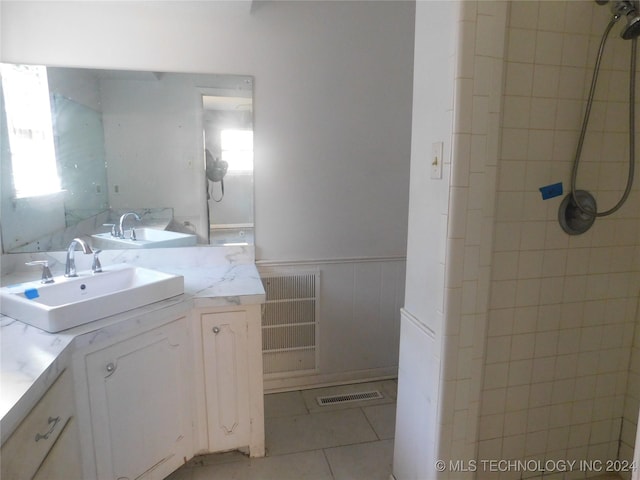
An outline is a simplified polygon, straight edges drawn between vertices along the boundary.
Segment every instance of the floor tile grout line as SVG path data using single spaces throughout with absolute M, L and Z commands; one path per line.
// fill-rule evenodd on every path
M 367 415 L 363 407 L 359 407 L 367 422 L 374 433 L 378 440 L 379 441 L 381 440 L 380 436 L 371 422 L 371 421 Z
M 350 447 L 359 445 L 374 444 L 372 443 L 391 441 L 395 441 L 395 438 L 384 438 L 386 439 L 364 440 L 366 441 L 355 442 L 337 445 L 314 448 L 313 449 L 299 450 L 289 452 L 285 452 L 269 455 L 265 455 L 265 457 L 252 457 L 256 459 L 264 458 L 271 457 L 270 458 L 282 456 L 321 451 L 346 447 Z
M 305 400 L 301 390 L 299 390 L 298 393 L 299 398 L 303 405 L 308 415 L 309 413 L 310 415 L 311 411 L 307 405 L 307 403 Z
M 265 420 L 271 420 L 281 418 L 286 418 L 301 417 L 315 415 L 322 415 L 334 413 L 339 412 L 343 412 L 351 410 L 361 410 L 361 412 L 367 418 L 363 408 L 381 405 L 391 405 L 391 402 L 386 404 L 381 404 L 361 406 L 354 406 L 346 408 L 337 408 L 324 411 L 310 411 L 307 413 L 296 413 L 289 415 L 285 415 L 271 416 L 265 417 Z
M 358 442 L 342 445 L 327 447 L 321 448 L 324 450 L 334 449 L 338 448 L 355 446 L 359 445 L 363 445 L 372 444 L 380 442 L 394 441 L 396 439 L 392 438 L 388 438 L 390 439 L 383 439 L 366 441 Z
M 330 462 L 325 448 L 323 448 L 322 451 L 324 457 L 327 465 L 329 469 L 330 474 L 332 479 L 335 480 L 335 475 L 333 471 L 333 469 Z

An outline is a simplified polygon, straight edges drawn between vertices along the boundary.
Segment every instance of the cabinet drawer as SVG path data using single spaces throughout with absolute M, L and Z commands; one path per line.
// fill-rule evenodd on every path
M 73 416 L 64 427 L 57 440 L 35 475 L 32 480 L 78 480 L 82 478 L 82 465 L 80 455 L 79 441 L 76 427 Z
M 56 441 L 66 423 L 73 414 L 73 388 L 71 374 L 65 370 L 36 405 L 16 430 L 2 446 L 2 456 L 1 475 L 4 480 L 17 479 L 31 479 Z

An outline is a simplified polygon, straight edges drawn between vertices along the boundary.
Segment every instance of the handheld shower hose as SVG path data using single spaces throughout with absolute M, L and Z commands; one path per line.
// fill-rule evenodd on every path
M 577 145 L 571 175 L 571 193 L 560 206 L 559 217 L 562 228 L 568 233 L 573 235 L 583 233 L 590 228 L 596 217 L 602 217 L 610 215 L 619 210 L 629 197 L 633 184 L 635 165 L 635 93 L 636 73 L 637 37 L 640 32 L 640 28 L 635 27 L 640 24 L 640 20 L 635 9 L 626 12 L 627 16 L 634 15 L 621 34 L 622 38 L 631 39 L 631 49 L 629 91 L 629 149 L 627 182 L 623 193 L 618 202 L 612 207 L 604 211 L 597 211 L 595 200 L 587 191 L 578 190 L 576 185 L 581 156 L 594 97 L 604 49 L 610 32 L 613 27 L 621 17 L 622 13 L 614 13 L 603 34 L 600 43 L 589 92 L 584 117 Z

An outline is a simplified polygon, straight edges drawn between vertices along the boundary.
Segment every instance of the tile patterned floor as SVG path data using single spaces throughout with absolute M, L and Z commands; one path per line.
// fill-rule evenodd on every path
M 397 382 L 391 379 L 386 381 L 265 395 L 265 424 L 267 457 L 258 459 L 251 459 L 237 451 L 196 457 L 165 480 L 388 480 L 391 473 L 392 464 Z M 380 399 L 320 407 L 316 401 L 316 396 L 349 393 L 378 389 L 385 397 Z

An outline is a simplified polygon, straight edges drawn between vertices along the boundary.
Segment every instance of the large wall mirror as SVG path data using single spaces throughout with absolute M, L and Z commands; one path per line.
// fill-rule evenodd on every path
M 0 166 L 1 212 L 0 221 L 3 253 L 35 252 L 64 250 L 72 239 L 79 236 L 89 237 L 95 248 L 147 248 L 196 245 L 252 245 L 254 240 L 253 169 L 253 78 L 246 76 L 87 69 L 0 64 L 1 83 Z

